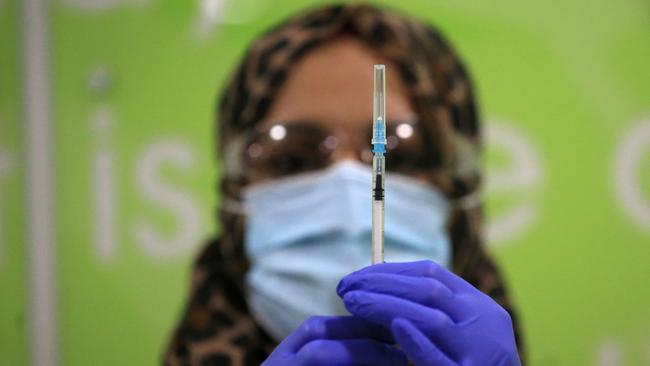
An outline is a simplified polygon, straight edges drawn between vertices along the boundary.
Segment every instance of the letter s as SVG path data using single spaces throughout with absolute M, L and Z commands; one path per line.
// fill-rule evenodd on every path
M 134 233 L 137 244 L 147 253 L 156 258 L 171 258 L 182 254 L 192 249 L 201 236 L 201 219 L 200 208 L 189 192 L 184 192 L 178 187 L 174 187 L 164 183 L 158 177 L 159 169 L 165 165 L 171 165 L 185 172 L 190 171 L 195 164 L 195 158 L 190 148 L 179 140 L 160 140 L 145 150 L 136 165 L 136 182 L 139 193 L 157 206 L 173 212 L 178 222 L 177 229 L 174 234 L 162 234 L 155 229 L 153 224 L 145 219 L 141 219 L 135 224 Z

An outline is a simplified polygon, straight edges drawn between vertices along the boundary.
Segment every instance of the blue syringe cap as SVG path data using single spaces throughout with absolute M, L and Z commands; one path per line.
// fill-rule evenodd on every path
M 385 146 L 387 142 L 385 131 L 385 122 L 379 117 L 374 125 L 373 137 L 371 141 L 373 148 L 372 152 L 378 152 L 385 153 Z

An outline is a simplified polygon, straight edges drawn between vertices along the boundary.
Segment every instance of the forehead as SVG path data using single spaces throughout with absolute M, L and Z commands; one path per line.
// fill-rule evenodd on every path
M 346 126 L 367 123 L 372 119 L 373 64 L 387 64 L 387 119 L 404 119 L 412 116 L 412 110 L 405 92 L 405 87 L 395 67 L 386 59 L 353 37 L 340 37 L 310 52 L 292 68 L 285 83 L 280 90 L 263 123 L 267 125 L 280 121 L 287 123 L 292 123 L 307 120 L 338 126 Z

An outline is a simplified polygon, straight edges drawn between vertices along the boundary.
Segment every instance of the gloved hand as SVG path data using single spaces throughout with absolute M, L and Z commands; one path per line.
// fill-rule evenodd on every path
M 520 365 L 511 318 L 507 312 L 489 297 L 459 277 L 432 261 L 420 261 L 404 263 L 385 263 L 366 267 L 343 278 L 338 285 L 337 292 L 344 302 L 346 307 L 354 316 L 391 329 L 394 338 L 408 357 L 416 366 L 495 365 Z
M 407 358 L 402 351 L 390 345 L 394 343 L 390 331 L 380 326 L 352 317 L 311 317 L 280 343 L 261 366 L 325 366 L 407 366 Z

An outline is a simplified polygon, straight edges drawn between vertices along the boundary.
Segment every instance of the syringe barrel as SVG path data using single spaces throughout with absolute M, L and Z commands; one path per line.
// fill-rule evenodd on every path
M 373 200 L 379 200 L 384 201 L 385 173 L 385 157 L 380 153 L 376 153 L 373 158 L 373 171 L 372 180 Z
M 384 202 L 385 166 L 384 154 L 376 153 L 373 158 L 372 199 L 372 264 L 382 263 L 384 260 Z

